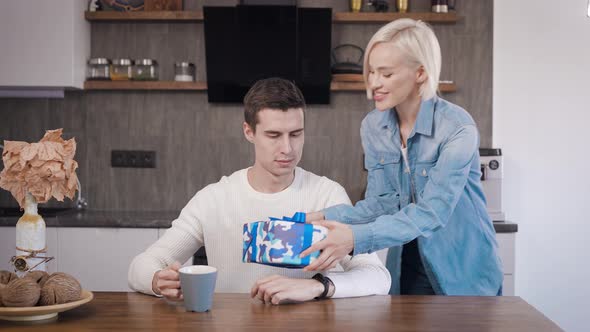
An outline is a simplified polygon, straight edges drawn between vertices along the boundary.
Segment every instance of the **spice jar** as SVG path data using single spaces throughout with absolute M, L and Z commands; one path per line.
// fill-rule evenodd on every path
M 92 58 L 88 60 L 87 66 L 86 77 L 89 80 L 110 80 L 110 74 L 109 69 L 110 61 L 106 58 Z
M 131 71 L 132 61 L 129 59 L 114 59 L 110 68 L 110 72 L 111 80 L 129 80 L 131 76 Z
M 158 80 L 158 65 L 157 61 L 150 59 L 140 59 L 135 61 L 135 63 L 132 69 L 132 80 L 144 80 L 151 81 Z
M 448 11 L 448 4 L 447 0 L 432 0 L 431 3 L 432 7 L 432 12 L 439 13 L 447 13 Z
M 175 81 L 188 82 L 193 82 L 195 77 L 195 66 L 193 63 L 187 62 L 176 62 L 175 65 Z

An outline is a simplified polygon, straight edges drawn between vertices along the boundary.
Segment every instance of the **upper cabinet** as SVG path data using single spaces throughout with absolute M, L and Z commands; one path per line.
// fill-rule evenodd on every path
M 71 88 L 82 89 L 84 85 L 86 62 L 90 55 L 90 24 L 83 17 L 88 1 L 76 0 L 20 0 L 16 1 L 3 1 L 0 11 L 0 89 L 13 88 L 29 89 L 34 88 Z

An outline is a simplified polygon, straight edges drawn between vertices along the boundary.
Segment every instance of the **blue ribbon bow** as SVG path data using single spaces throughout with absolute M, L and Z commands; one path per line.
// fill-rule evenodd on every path
M 269 217 L 269 220 L 272 221 L 288 221 L 298 223 L 305 223 L 306 221 L 306 214 L 302 212 L 297 212 L 291 217 L 283 216 L 282 220 L 281 218 L 279 218 Z

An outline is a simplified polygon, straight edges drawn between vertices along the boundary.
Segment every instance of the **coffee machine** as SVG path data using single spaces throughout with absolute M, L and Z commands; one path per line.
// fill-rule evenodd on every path
M 482 173 L 481 178 L 483 189 L 487 202 L 487 210 L 493 222 L 505 222 L 505 216 L 502 207 L 502 194 L 503 166 L 502 153 L 501 149 L 485 148 L 480 148 L 479 151 L 480 155 L 481 173 Z

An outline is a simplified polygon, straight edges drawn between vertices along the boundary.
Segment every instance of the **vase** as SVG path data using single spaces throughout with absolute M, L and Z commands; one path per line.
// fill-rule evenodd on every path
M 37 202 L 34 196 L 27 192 L 25 199 L 24 213 L 18 221 L 16 225 L 16 255 L 13 259 L 13 263 L 17 274 L 20 278 L 29 271 L 36 270 L 47 271 L 46 263 L 48 260 L 46 256 L 46 225 L 44 220 L 38 213 L 37 206 Z
M 398 12 L 403 13 L 404 13 L 408 12 L 409 2 L 408 4 L 409 0 L 397 0 L 396 3 L 397 8 Z

